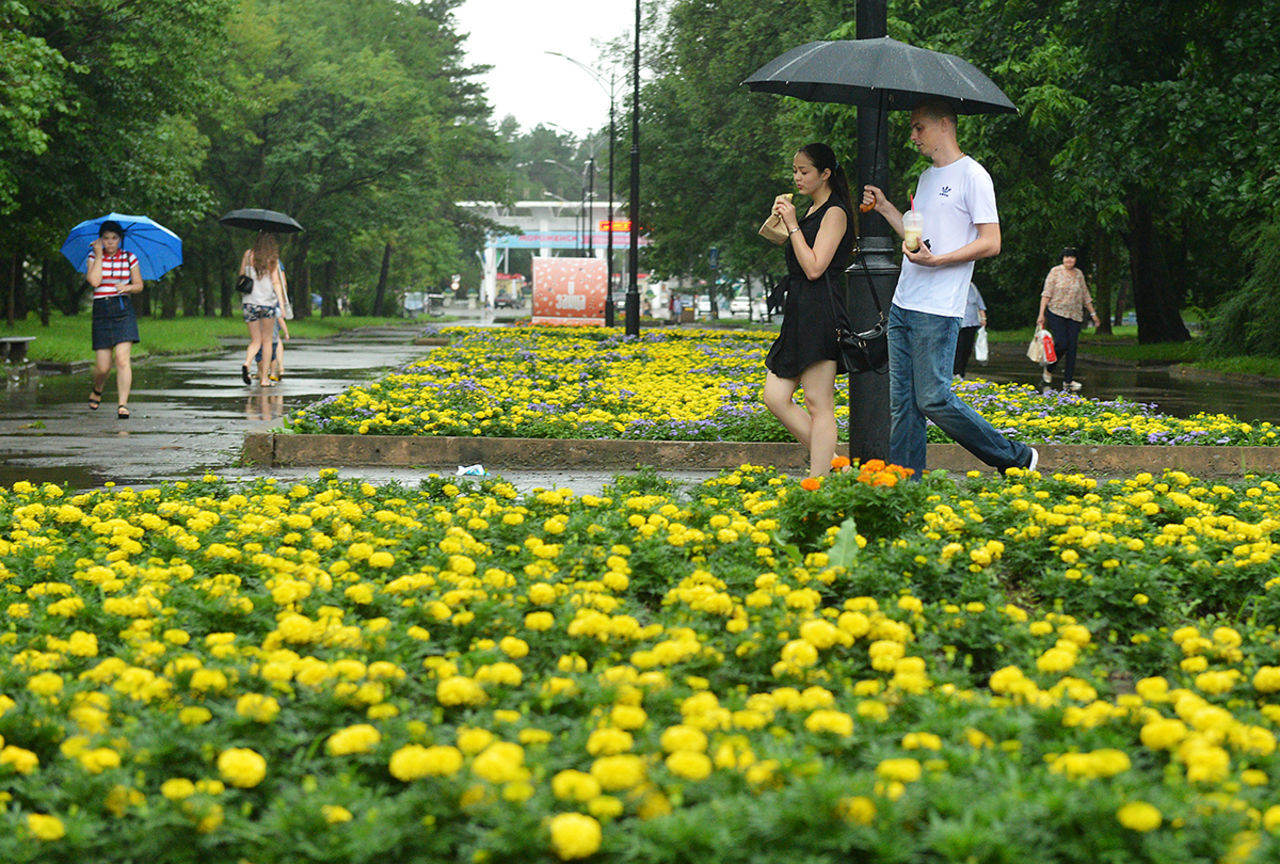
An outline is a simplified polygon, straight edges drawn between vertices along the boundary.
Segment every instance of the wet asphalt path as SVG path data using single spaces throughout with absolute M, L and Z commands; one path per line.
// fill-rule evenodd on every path
M 244 473 L 235 466 L 245 434 L 277 428 L 285 417 L 306 404 L 424 355 L 430 347 L 412 344 L 419 328 L 389 328 L 363 331 L 325 340 L 294 340 L 286 345 L 284 379 L 271 389 L 242 383 L 240 373 L 244 344 L 229 344 L 223 352 L 204 357 L 174 359 L 154 358 L 135 365 L 130 420 L 117 420 L 114 372 L 108 380 L 101 409 L 92 412 L 86 403 L 92 383 L 88 369 L 71 374 L 31 374 L 23 381 L 10 380 L 0 399 L 0 486 L 20 480 L 58 482 L 74 488 L 98 487 L 107 482 L 142 485 L 211 473 L 227 476 Z

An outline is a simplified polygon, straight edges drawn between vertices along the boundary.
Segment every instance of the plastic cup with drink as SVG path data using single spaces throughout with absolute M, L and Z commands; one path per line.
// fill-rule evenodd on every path
M 922 214 L 913 208 L 903 214 L 903 238 L 906 249 L 913 252 L 919 249 L 921 241 L 923 223 Z

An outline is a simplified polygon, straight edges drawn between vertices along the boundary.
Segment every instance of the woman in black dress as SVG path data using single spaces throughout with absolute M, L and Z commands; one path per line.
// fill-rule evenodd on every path
M 855 237 L 848 181 L 831 148 L 819 142 L 803 146 L 793 158 L 793 177 L 798 193 L 810 197 L 810 206 L 802 218 L 787 195 L 777 197 L 772 211 L 779 215 L 789 234 L 786 246 L 787 276 L 775 291 L 785 290 L 784 316 L 779 335 L 764 361 L 768 370 L 763 392 L 764 404 L 810 452 L 810 477 L 828 474 L 839 438 L 834 413 L 834 392 L 836 375 L 845 371 L 836 339 L 836 321 L 830 291 L 842 291 Z M 803 386 L 804 408 L 795 402 L 793 395 Z

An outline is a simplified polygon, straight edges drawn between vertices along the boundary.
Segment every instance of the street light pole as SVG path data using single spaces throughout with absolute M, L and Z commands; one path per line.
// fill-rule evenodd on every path
M 615 72 L 611 69 L 607 88 L 599 73 L 579 61 L 560 52 L 546 51 L 547 54 L 560 57 L 572 63 L 588 74 L 605 92 L 609 100 L 609 149 L 607 238 L 607 273 L 605 319 L 606 326 L 611 327 L 615 326 L 615 314 L 613 300 L 613 286 L 615 278 L 614 243 L 613 233 L 614 215 L 614 178 L 616 129 L 615 116 L 616 101 Z
M 595 230 L 594 219 L 594 156 L 590 156 L 587 163 L 588 182 L 587 186 L 588 192 L 588 204 L 587 209 L 588 217 L 587 230 L 588 258 L 594 258 L 594 234 Z
M 846 308 L 856 330 L 868 329 L 880 316 L 865 282 L 871 280 L 887 311 L 892 301 L 900 271 L 893 254 L 895 248 L 892 229 L 877 212 L 860 213 L 861 238 L 859 254 L 846 272 L 845 290 Z M 858 406 L 857 411 L 850 412 L 848 437 L 850 458 L 864 463 L 875 458 L 887 460 L 889 456 L 890 418 L 888 376 L 871 373 L 849 374 L 849 404 Z M 890 185 L 888 166 L 888 138 L 886 108 L 883 102 L 875 108 L 864 106 L 857 108 L 857 170 L 859 183 L 875 185 L 887 191 Z M 858 40 L 887 36 L 887 0 L 857 0 L 855 26 Z M 855 200 L 860 200 L 860 188 L 855 191 Z
M 629 280 L 625 310 L 625 331 L 628 336 L 639 337 L 639 324 L 640 302 L 638 287 L 638 241 L 640 180 L 639 175 L 640 161 L 639 138 L 640 70 L 640 45 L 641 1 L 635 0 L 635 30 L 633 64 L 632 143 L 630 166 L 631 173 L 630 192 L 630 221 Z

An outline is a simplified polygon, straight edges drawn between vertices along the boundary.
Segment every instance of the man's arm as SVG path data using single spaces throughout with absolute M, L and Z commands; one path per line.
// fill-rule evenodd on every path
M 946 254 L 934 255 L 927 246 L 922 245 L 914 252 L 904 249 L 904 254 L 910 261 L 925 266 L 935 267 L 974 261 L 998 255 L 1001 249 L 1001 235 L 999 222 L 977 224 L 978 237 L 973 241 Z

